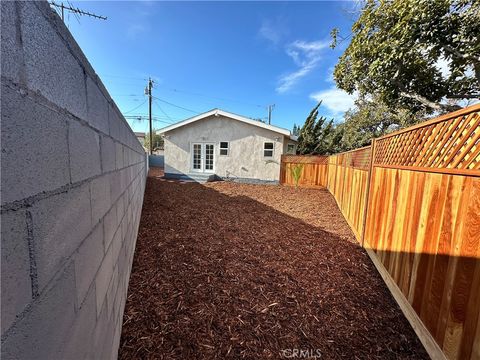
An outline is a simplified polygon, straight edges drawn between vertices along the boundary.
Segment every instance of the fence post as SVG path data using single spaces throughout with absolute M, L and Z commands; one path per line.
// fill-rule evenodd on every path
M 375 139 L 372 139 L 371 150 L 371 156 L 370 163 L 367 180 L 367 187 L 365 201 L 365 206 L 363 218 L 363 223 L 361 239 L 361 246 L 364 247 L 364 241 L 366 228 L 366 224 L 368 209 L 370 201 L 370 195 L 369 197 L 370 192 L 371 182 L 373 172 L 373 168 L 375 151 Z

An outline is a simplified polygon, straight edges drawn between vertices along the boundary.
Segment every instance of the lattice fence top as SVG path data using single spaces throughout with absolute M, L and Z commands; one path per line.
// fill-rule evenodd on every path
M 350 151 L 345 153 L 337 154 L 337 161 L 338 165 L 364 170 L 368 170 L 370 166 L 371 152 L 371 147 L 369 146 L 363 148 Z
M 294 163 L 315 164 L 321 164 L 325 165 L 328 164 L 328 156 L 314 155 L 282 155 L 282 162 L 287 163 Z
M 377 139 L 375 143 L 375 152 L 374 165 L 396 166 L 418 168 L 432 168 L 457 170 L 463 173 L 477 173 L 480 168 L 480 104 L 478 104 L 418 125 Z

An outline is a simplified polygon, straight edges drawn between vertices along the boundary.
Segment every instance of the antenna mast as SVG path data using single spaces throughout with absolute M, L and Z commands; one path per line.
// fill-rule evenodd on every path
M 59 4 L 54 1 L 49 1 L 50 5 L 61 9 L 61 17 L 63 22 L 64 20 L 64 10 L 67 10 L 73 13 L 77 14 L 92 17 L 97 19 L 106 20 L 107 20 L 107 16 L 102 16 L 91 13 L 72 6 L 68 6 L 64 5 L 64 3 Z

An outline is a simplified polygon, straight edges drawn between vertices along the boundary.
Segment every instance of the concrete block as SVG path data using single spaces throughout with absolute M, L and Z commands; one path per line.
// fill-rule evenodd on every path
M 119 345 L 120 345 L 121 334 L 121 330 L 122 324 L 120 321 L 115 327 L 115 330 L 113 338 L 112 350 L 112 354 L 110 358 L 112 360 L 116 360 L 117 358 Z
M 116 318 L 113 317 L 114 309 L 114 305 L 115 297 L 117 290 L 119 282 L 118 273 L 118 268 L 119 267 L 115 266 L 113 271 L 112 276 L 108 285 L 108 288 L 106 296 L 107 302 L 107 306 L 109 313 L 109 321 L 113 326 L 114 320 Z
M 127 207 L 126 211 L 121 224 L 122 230 L 122 234 L 123 238 L 122 239 L 123 241 L 127 241 L 129 240 L 127 237 L 128 220 L 130 216 L 129 211 L 130 208 Z
M 119 227 L 116 232 L 113 239 L 112 244 L 112 254 L 113 264 L 116 264 L 122 247 L 123 242 L 122 231 L 121 227 Z
M 111 103 L 109 107 L 109 133 L 112 138 L 118 141 L 120 141 L 120 128 L 121 124 L 119 114 L 115 104 Z
M 111 327 L 108 317 L 108 312 L 107 303 L 105 302 L 103 307 L 102 307 L 99 312 L 97 308 L 97 314 L 98 312 L 95 328 L 93 333 L 93 337 L 94 341 L 92 351 L 92 356 L 87 357 L 90 359 L 101 359 L 100 355 L 102 352 L 104 345 L 104 340 L 108 331 L 108 328 Z
M 30 97 L 2 84 L 2 91 L 1 112 L 2 116 L 1 133 L 1 157 L 2 169 L 9 169 L 9 172 L 2 172 L 1 181 L 1 188 L 9 191 L 2 191 L 2 204 L 22 199 L 44 191 L 52 190 L 69 183 L 67 140 L 67 126 L 61 115 L 39 104 Z
M 93 352 L 94 344 L 94 332 L 96 325 L 97 316 L 96 311 L 96 306 L 95 287 L 92 287 L 86 297 L 84 302 L 78 311 L 74 324 L 68 331 L 68 335 L 66 342 L 62 348 L 62 354 L 61 359 L 90 359 L 95 358 L 95 353 Z
M 49 100 L 80 118 L 87 120 L 87 116 L 85 75 L 83 68 L 70 51 L 63 40 L 55 30 L 54 26 L 48 21 L 35 4 L 25 1 L 21 7 L 21 25 L 27 83 L 29 88 L 39 92 Z
M 98 316 L 105 300 L 109 284 L 113 275 L 114 263 L 113 255 L 112 250 L 112 244 L 107 251 L 99 269 L 96 275 L 95 281 L 96 295 L 96 300 L 97 316 Z
M 105 359 L 110 359 L 114 356 L 118 354 L 118 349 L 113 349 L 113 340 L 115 329 L 112 323 L 108 322 L 108 326 L 104 335 L 103 336 L 102 345 L 99 350 L 101 355 L 97 358 L 104 360 Z
M 103 172 L 108 172 L 116 169 L 116 149 L 114 141 L 110 137 L 102 136 L 101 139 L 101 154 L 102 168 Z
M 89 76 L 86 80 L 87 86 L 87 97 L 88 121 L 91 126 L 107 134 L 109 133 L 108 110 L 109 104 L 107 100 L 98 86 Z
M 77 301 L 78 305 L 82 303 L 89 289 L 95 278 L 95 276 L 104 256 L 103 239 L 103 223 L 99 223 L 93 230 L 92 232 L 85 240 L 78 249 L 74 259 L 75 265 L 75 273 L 76 285 Z
M 2 359 L 62 359 L 61 355 L 62 347 L 75 318 L 75 285 L 73 264 L 70 264 L 39 298 L 36 299 L 32 306 L 21 320 L 18 321 L 10 330 L 7 336 L 2 343 L 1 354 Z
M 117 213 L 116 206 L 113 206 L 107 213 L 105 216 L 103 221 L 104 225 L 104 248 L 107 249 L 109 248 L 110 244 L 113 239 L 114 235 L 117 230 L 119 226 L 119 223 L 117 219 Z
M 93 224 L 98 223 L 103 216 L 107 213 L 111 206 L 110 189 L 110 175 L 103 175 L 105 176 L 98 177 L 94 179 L 90 182 L 90 191 L 92 211 L 92 218 Z
M 62 263 L 76 250 L 92 229 L 91 210 L 90 203 L 89 184 L 84 184 L 68 191 L 39 201 L 33 205 L 31 209 L 33 225 L 34 248 L 38 273 L 38 278 L 39 288 L 42 289 L 60 268 Z
M 112 202 L 116 202 L 122 193 L 121 188 L 120 177 L 120 173 L 121 172 L 117 171 L 115 172 L 110 174 L 110 184 L 111 198 Z
M 15 319 L 17 314 L 20 314 L 30 302 L 32 298 L 32 291 L 27 233 L 26 214 L 24 210 L 6 212 L 1 215 L 1 305 L 2 309 L 1 314 L 1 331 L 2 335 L 11 326 Z
M 119 198 L 116 204 L 117 212 L 117 220 L 118 224 L 121 224 L 123 217 L 124 219 L 125 212 L 125 208 L 124 204 L 123 195 Z
M 123 149 L 124 147 L 121 143 L 117 142 L 115 143 L 116 157 L 116 170 L 121 169 L 125 166 L 124 161 L 124 153 Z
M 1 1 L 1 44 L 1 75 L 17 83 L 20 83 L 24 81 L 24 69 L 23 50 L 21 44 L 21 38 L 20 23 L 17 16 L 18 9 L 21 4 L 10 1 Z
M 91 177 L 101 173 L 99 135 L 89 127 L 83 125 L 76 121 L 69 121 L 69 129 L 68 134 L 70 158 L 70 165 L 72 182 L 77 182 Z

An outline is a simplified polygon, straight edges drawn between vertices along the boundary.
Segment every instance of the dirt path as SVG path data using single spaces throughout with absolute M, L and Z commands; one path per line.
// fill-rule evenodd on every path
M 170 182 L 151 176 L 148 180 L 144 205 L 125 314 L 119 355 L 121 359 L 203 359 L 246 358 L 250 359 L 313 358 L 321 353 L 321 359 L 428 359 L 421 344 L 389 293 L 366 254 L 356 243 L 332 196 L 326 190 L 298 189 L 276 186 L 235 184 L 223 182 L 205 184 Z

